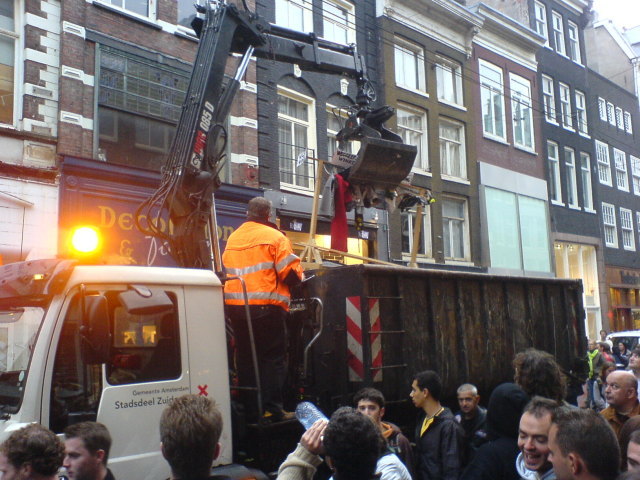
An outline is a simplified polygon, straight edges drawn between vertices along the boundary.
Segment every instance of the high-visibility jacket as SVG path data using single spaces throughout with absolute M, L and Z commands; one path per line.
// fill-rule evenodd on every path
M 249 305 L 276 305 L 288 312 L 290 301 L 290 293 L 288 285 L 283 282 L 292 271 L 302 280 L 303 273 L 299 257 L 294 254 L 290 242 L 286 236 L 278 230 L 262 223 L 247 221 L 230 235 L 222 258 L 227 274 L 242 277 L 246 284 Z M 225 301 L 226 305 L 244 305 L 243 292 L 241 282 L 237 280 L 230 280 L 225 283 L 224 289 Z

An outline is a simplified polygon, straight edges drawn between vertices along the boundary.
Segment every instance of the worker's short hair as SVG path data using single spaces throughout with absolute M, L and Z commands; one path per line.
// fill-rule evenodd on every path
M 247 215 L 248 219 L 264 220 L 268 220 L 270 216 L 271 212 L 271 202 L 267 199 L 263 197 L 254 197 L 248 202 Z
M 384 408 L 385 404 L 385 399 L 383 394 L 378 390 L 374 388 L 367 387 L 360 390 L 355 394 L 353 402 L 355 407 L 357 408 L 359 401 L 370 401 L 377 404 L 380 408 Z
M 557 428 L 556 442 L 561 453 L 565 457 L 571 452 L 579 455 L 591 475 L 602 480 L 614 480 L 619 472 L 620 450 L 615 433 L 603 416 L 590 409 L 583 409 L 567 407 L 557 409 L 552 420 Z
M 103 464 L 106 466 L 109 456 L 110 449 L 112 441 L 110 434 L 106 426 L 98 422 L 86 421 L 68 426 L 64 431 L 65 439 L 78 438 L 82 440 L 86 449 L 94 455 L 99 450 L 104 450 Z
M 640 357 L 640 345 L 638 345 L 631 351 L 631 355 L 635 355 L 639 357 Z
M 478 391 L 476 386 L 472 384 L 468 383 L 467 383 L 460 385 L 457 390 L 457 395 L 459 395 L 465 392 L 471 392 L 473 396 L 477 396 L 478 395 Z
M 420 390 L 427 389 L 429 390 L 429 394 L 436 400 L 440 400 L 442 389 L 442 382 L 439 375 L 435 371 L 431 370 L 425 370 L 414 375 L 414 379 L 415 379 Z
M 211 467 L 215 458 L 216 450 L 223 426 L 222 416 L 214 401 L 208 397 L 189 394 L 174 399 L 161 415 L 160 424 L 160 434 L 163 455 L 169 464 L 175 477 L 180 479 L 195 478 L 208 478 Z
M 34 471 L 43 476 L 53 476 L 63 464 L 65 448 L 60 438 L 53 432 L 38 424 L 30 424 L 14 432 L 0 446 L 0 453 L 4 454 L 11 465 L 18 469 L 28 463 Z
M 351 407 L 342 407 L 333 414 L 324 433 L 323 443 L 327 454 L 331 459 L 336 472 L 336 478 L 347 478 L 353 480 L 370 480 L 375 474 L 377 462 L 386 445 L 379 429 L 370 419 Z
M 551 414 L 553 416 L 556 411 L 561 405 L 560 403 L 554 400 L 547 398 L 539 396 L 534 396 L 527 404 L 523 410 L 523 414 L 528 413 L 532 415 L 536 418 L 540 418 L 547 414 Z

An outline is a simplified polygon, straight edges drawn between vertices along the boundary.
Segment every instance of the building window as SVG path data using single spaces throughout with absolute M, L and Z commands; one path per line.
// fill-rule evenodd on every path
M 609 148 L 607 144 L 596 140 L 596 155 L 598 166 L 598 171 L 600 183 L 607 185 L 612 186 L 610 165 Z
M 441 56 L 436 56 L 436 76 L 438 100 L 458 105 L 463 105 L 462 76 L 462 68 L 459 63 Z
M 627 133 L 631 134 L 633 133 L 632 122 L 632 118 L 630 113 L 626 111 L 624 113 L 624 122 L 625 130 Z
M 626 250 L 631 250 L 635 251 L 635 238 L 634 233 L 632 211 L 624 208 L 620 208 L 620 218 L 623 248 Z
M 394 56 L 396 85 L 410 90 L 426 92 L 425 77 L 425 72 L 424 51 L 421 47 L 396 37 L 394 48 Z
M 479 63 L 480 68 L 481 98 L 483 125 L 483 130 L 485 135 L 495 137 L 506 140 L 505 121 L 504 92 L 503 75 L 502 69 L 481 60 Z
M 449 197 L 444 197 L 442 201 L 443 232 L 444 252 L 445 259 L 456 260 L 468 260 L 469 242 L 468 236 L 467 213 L 467 205 L 465 200 Z
M 562 203 L 562 195 L 560 178 L 559 157 L 558 146 L 555 142 L 547 141 L 547 156 L 548 160 L 550 197 L 553 203 Z
M 635 195 L 640 195 L 640 158 L 630 155 L 631 168 L 632 176 L 633 190 Z
M 602 98 L 598 96 L 598 107 L 600 119 L 603 121 L 607 121 L 607 105 L 606 101 Z
M 278 134 L 280 165 L 280 182 L 287 186 L 304 190 L 313 190 L 314 184 L 314 164 L 310 157 L 315 148 L 315 128 L 314 105 L 313 99 L 279 88 L 278 101 Z
M 535 30 L 538 34 L 545 38 L 545 44 L 548 45 L 548 38 L 547 15 L 546 6 L 538 1 L 534 1 Z
M 98 153 L 100 158 L 111 163 L 126 163 L 133 166 L 155 170 L 159 170 L 164 163 L 182 108 L 189 82 L 189 72 L 109 47 L 100 44 L 100 63 L 98 77 L 98 123 L 99 145 Z
M 575 151 L 571 148 L 565 147 L 564 150 L 565 162 L 567 197 L 567 202 L 570 207 L 579 207 L 578 202 L 578 197 L 576 173 L 575 158 Z
M 586 106 L 586 98 L 584 93 L 577 90 L 575 91 L 576 113 L 577 129 L 581 134 L 588 135 L 588 124 Z
M 276 16 L 275 20 L 276 24 L 294 30 L 304 32 L 312 31 L 312 6 L 310 1 L 302 0 L 276 0 L 275 4 Z
M 323 38 L 341 44 L 348 44 L 355 43 L 355 28 L 354 5 L 348 2 L 342 2 L 335 0 L 323 0 Z
M 636 212 L 636 224 L 638 229 L 639 239 L 639 243 L 640 241 L 640 212 Z
M 613 205 L 602 202 L 602 210 L 604 229 L 605 245 L 614 248 L 618 248 L 617 230 L 615 213 L 615 209 Z
M 557 123 L 556 116 L 555 96 L 554 87 L 554 83 L 553 78 L 542 74 L 543 103 L 545 117 L 548 122 L 553 123 Z
M 417 109 L 410 109 L 400 105 L 396 112 L 397 118 L 397 131 L 405 144 L 417 146 L 417 154 L 414 164 L 414 168 L 426 171 L 430 171 L 428 151 L 428 141 L 427 118 L 426 113 L 418 111 Z
M 530 81 L 522 77 L 510 74 L 510 84 L 512 103 L 513 126 L 514 134 L 514 145 L 533 150 L 534 146 L 534 138 Z
M 567 84 L 560 83 L 559 86 L 560 95 L 561 115 L 561 120 L 563 127 L 569 129 L 573 129 L 572 118 L 571 102 L 570 93 L 570 88 Z
M 413 247 L 414 231 L 416 216 L 416 209 L 414 208 L 401 213 L 401 231 L 402 251 L 404 255 L 410 255 Z M 417 252 L 418 257 L 427 258 L 432 257 L 430 221 L 430 210 L 428 207 L 423 209 L 422 222 L 419 238 L 419 242 Z
M 626 154 L 622 151 L 615 148 L 614 147 L 613 152 L 616 174 L 616 184 L 619 189 L 625 191 L 629 191 L 628 179 L 626 161 Z
M 575 62 L 581 63 L 581 57 L 579 37 L 579 31 L 578 26 L 574 23 L 568 20 L 568 50 L 569 58 Z
M 592 186 L 590 162 L 590 155 L 582 151 L 580 154 L 581 180 L 582 186 L 582 194 L 583 208 L 586 210 L 593 210 L 593 199 Z
M 336 139 L 337 133 L 343 128 L 345 120 L 349 117 L 346 108 L 342 108 L 331 105 L 327 105 L 327 130 L 328 148 L 327 150 L 329 162 L 333 157 L 334 153 L 338 150 L 338 143 Z M 350 141 L 346 141 L 340 150 L 349 153 L 353 153 L 359 151 L 360 142 Z
M 619 107 L 615 107 L 615 112 L 616 124 L 618 129 L 624 130 L 623 110 Z
M 112 6 L 137 15 L 155 20 L 156 16 L 156 0 L 100 0 L 101 2 L 109 4 Z
M 616 125 L 615 114 L 615 108 L 614 106 L 611 102 L 607 102 L 607 119 L 610 124 L 615 126 Z
M 16 93 L 16 84 L 15 79 L 17 60 L 17 45 L 19 38 L 18 29 L 16 23 L 16 12 L 13 0 L 8 0 L 0 3 L 0 124 L 14 125 L 15 119 L 14 109 Z
M 563 20 L 561 15 L 557 12 L 553 11 L 552 14 L 553 34 L 554 42 L 554 47 L 556 52 L 562 55 L 566 54 L 564 35 Z
M 454 121 L 441 118 L 439 128 L 440 159 L 441 163 L 441 175 L 454 177 L 463 179 L 467 179 L 465 136 L 465 132 L 464 125 Z

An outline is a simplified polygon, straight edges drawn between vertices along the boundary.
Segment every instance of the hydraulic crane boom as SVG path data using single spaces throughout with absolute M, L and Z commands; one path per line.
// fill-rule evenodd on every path
M 375 93 L 368 79 L 364 60 L 353 45 L 343 45 L 320 39 L 313 33 L 303 33 L 270 24 L 249 10 L 241 10 L 231 3 L 208 3 L 197 8 L 204 18 L 197 17 L 192 24 L 200 40 L 192 75 L 176 132 L 163 173 L 160 188 L 137 209 L 136 220 L 141 231 L 169 242 L 173 256 L 180 266 L 194 268 L 212 268 L 221 271 L 217 249 L 214 201 L 214 193 L 220 185 L 218 174 L 223 160 L 227 134 L 224 126 L 233 101 L 252 55 L 298 65 L 304 70 L 345 75 L 355 79 L 358 89 L 356 100 L 344 129 L 336 136 L 341 142 L 357 140 L 362 144 L 356 164 L 351 170 L 354 182 L 393 189 L 410 172 L 416 153 L 416 147 L 403 144 L 400 137 L 384 127 L 383 123 L 395 113 L 389 106 L 373 110 L 370 106 L 375 99 Z M 169 233 L 161 232 L 157 219 L 167 213 L 174 228 Z M 235 76 L 227 80 L 223 74 L 230 58 L 237 62 Z M 239 60 L 230 54 L 241 54 Z

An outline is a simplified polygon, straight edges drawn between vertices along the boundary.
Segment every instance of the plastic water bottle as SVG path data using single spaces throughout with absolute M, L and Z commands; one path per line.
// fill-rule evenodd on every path
M 298 404 L 295 411 L 296 418 L 297 418 L 307 431 L 317 420 L 328 420 L 326 416 L 311 402 L 306 401 Z

